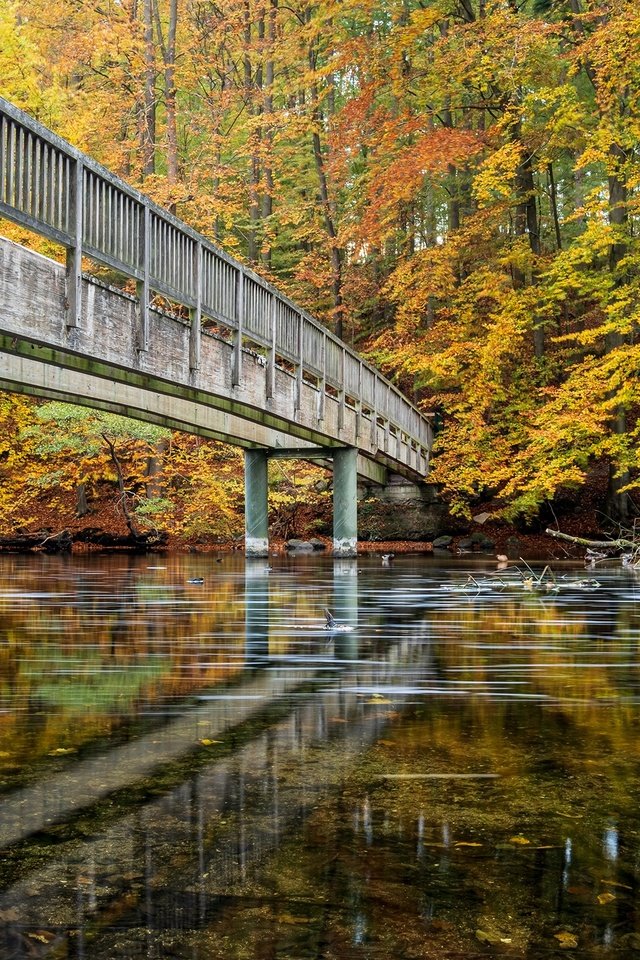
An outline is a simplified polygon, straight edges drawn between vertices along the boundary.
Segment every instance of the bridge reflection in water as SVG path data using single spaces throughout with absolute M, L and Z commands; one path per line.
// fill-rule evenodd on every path
M 470 957 L 503 950 L 539 958 L 579 941 L 581 957 L 633 956 L 640 819 L 633 800 L 640 778 L 637 741 L 638 674 L 634 651 L 640 624 L 634 593 L 613 576 L 598 602 L 584 595 L 541 601 L 513 594 L 479 597 L 444 592 L 441 585 L 464 575 L 400 557 L 389 572 L 374 559 L 274 561 L 274 566 L 227 557 L 220 572 L 204 558 L 182 557 L 151 564 L 144 559 L 0 561 L 3 701 L 1 754 L 6 773 L 0 822 L 3 844 L 0 957 L 262 957 Z M 325 631 L 323 607 L 352 630 Z M 103 676 L 110 670 L 120 679 L 110 693 Z M 206 583 L 194 588 L 186 579 L 203 572 Z M 138 687 L 124 684 L 138 670 Z

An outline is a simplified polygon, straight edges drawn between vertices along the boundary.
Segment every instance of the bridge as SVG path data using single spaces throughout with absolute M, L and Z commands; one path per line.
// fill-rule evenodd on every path
M 0 236 L 0 389 L 77 403 L 238 445 L 245 449 L 245 548 L 248 556 L 268 555 L 268 458 L 298 457 L 332 464 L 334 476 L 334 554 L 352 557 L 357 549 L 357 477 L 382 486 L 395 474 L 417 484 L 427 476 L 432 435 L 430 422 L 394 385 L 331 332 L 256 273 L 10 103 L 0 98 L 0 215 L 43 237 L 60 253 L 59 262 Z

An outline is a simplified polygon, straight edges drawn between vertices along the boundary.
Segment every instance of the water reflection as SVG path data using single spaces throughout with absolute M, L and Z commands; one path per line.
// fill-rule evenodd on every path
M 270 562 L 191 556 L 149 559 L 0 558 L 0 843 L 4 849 L 0 888 L 0 957 L 115 958 L 443 958 L 487 955 L 613 957 L 640 955 L 636 899 L 640 853 L 638 709 L 640 610 L 633 575 L 604 570 L 597 594 L 573 586 L 581 571 L 571 571 L 557 596 L 532 597 L 513 581 L 497 590 L 461 591 L 469 570 L 404 556 L 383 570 L 378 559 L 273 558 Z M 325 606 L 347 630 L 326 631 Z

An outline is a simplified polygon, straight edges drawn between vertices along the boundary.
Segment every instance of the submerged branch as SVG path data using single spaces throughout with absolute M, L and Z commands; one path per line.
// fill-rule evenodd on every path
M 545 532 L 552 537 L 594 549 L 599 549 L 607 551 L 618 549 L 629 549 L 634 550 L 639 546 L 637 541 L 621 538 L 604 541 L 593 540 L 585 538 L 570 535 L 553 529 L 547 528 Z

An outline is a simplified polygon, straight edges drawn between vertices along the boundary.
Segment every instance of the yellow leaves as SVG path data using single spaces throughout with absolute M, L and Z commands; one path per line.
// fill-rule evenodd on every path
M 553 935 L 558 942 L 561 948 L 566 949 L 574 948 L 578 946 L 578 939 L 576 935 L 567 931 L 561 931 Z
M 56 935 L 54 932 L 42 930 L 35 931 L 29 932 L 25 935 L 30 939 L 43 944 L 50 944 L 56 939 Z
M 521 835 L 516 835 L 509 838 L 509 843 L 516 845 L 527 846 L 525 845 L 530 845 L 531 841 L 528 839 Z
M 602 893 L 597 896 L 597 900 L 598 904 L 602 905 L 606 905 L 617 899 L 615 895 L 607 891 Z
M 202 738 L 198 741 L 201 745 L 206 747 L 223 743 L 223 741 L 219 740 L 212 739 L 206 738 Z
M 496 199 L 511 198 L 514 188 L 514 176 L 520 162 L 522 154 L 522 148 L 519 143 L 507 141 L 489 155 L 481 165 L 474 179 L 474 194 L 480 205 L 491 205 Z

